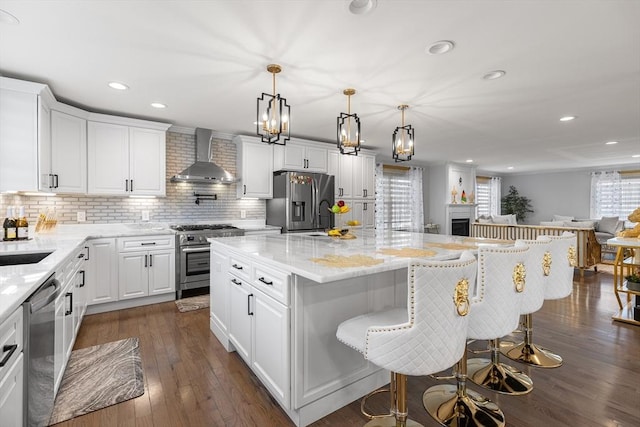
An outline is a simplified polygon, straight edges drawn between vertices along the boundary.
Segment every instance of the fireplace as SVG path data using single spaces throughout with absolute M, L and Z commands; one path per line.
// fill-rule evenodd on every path
M 470 218 L 455 218 L 451 220 L 451 235 L 464 236 L 470 236 Z

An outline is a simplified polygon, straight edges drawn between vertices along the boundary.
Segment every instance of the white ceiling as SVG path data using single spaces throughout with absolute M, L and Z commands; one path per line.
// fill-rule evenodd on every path
M 410 104 L 405 120 L 416 128 L 416 160 L 420 162 L 464 161 L 471 158 L 480 170 L 502 173 L 639 165 L 640 131 L 640 0 L 523 0 L 501 1 L 468 0 L 378 0 L 376 9 L 366 16 L 349 14 L 347 0 L 193 1 L 56 1 L 0 0 L 0 8 L 19 18 L 19 25 L 0 22 L 0 74 L 49 84 L 57 98 L 91 110 L 165 121 L 178 126 L 211 128 L 221 132 L 254 134 L 257 96 L 271 90 L 271 76 L 266 70 L 267 63 L 280 63 L 284 71 L 277 76 L 277 89 L 291 104 L 292 136 L 333 142 L 337 115 L 347 109 L 343 88 L 356 87 L 351 109 L 361 117 L 363 140 L 381 155 L 390 158 L 391 134 L 400 121 L 399 104 Z M 426 55 L 427 45 L 442 39 L 455 41 L 455 50 L 443 55 Z M 481 79 L 486 72 L 499 69 L 507 71 L 505 78 L 490 81 Z M 116 80 L 131 86 L 126 92 L 111 90 L 106 83 Z M 164 111 L 151 108 L 151 101 L 169 105 Z M 576 115 L 579 119 L 562 124 L 560 116 Z M 614 139 L 617 145 L 604 145 Z

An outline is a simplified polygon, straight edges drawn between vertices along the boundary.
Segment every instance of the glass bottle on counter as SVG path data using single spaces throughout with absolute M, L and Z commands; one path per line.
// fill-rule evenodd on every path
M 25 210 L 24 206 L 20 206 L 19 210 L 19 214 L 17 216 L 16 220 L 17 236 L 17 240 L 28 240 L 28 223 L 27 219 L 25 215 Z
M 17 231 L 16 222 L 14 216 L 13 207 L 9 206 L 7 209 L 7 215 L 4 221 L 3 225 L 3 229 L 4 233 L 3 238 L 4 241 L 12 241 L 17 239 Z

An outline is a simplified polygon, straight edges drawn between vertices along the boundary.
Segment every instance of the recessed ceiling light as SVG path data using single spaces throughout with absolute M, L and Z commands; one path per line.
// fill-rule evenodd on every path
M 349 10 L 352 14 L 361 15 L 367 14 L 371 12 L 376 8 L 377 4 L 377 0 L 351 0 L 349 4 Z
M 637 154 L 635 155 L 630 156 L 633 158 L 640 158 L 640 154 Z
M 618 141 L 610 141 L 606 142 L 606 145 L 613 145 L 618 143 Z
M 19 21 L 15 16 L 4 10 L 0 9 L 0 22 L 4 23 L 13 24 L 19 24 Z
M 512 166 L 507 167 L 508 170 L 512 170 L 515 168 Z
M 454 42 L 447 40 L 442 40 L 434 43 L 427 47 L 426 52 L 433 55 L 442 54 L 452 51 L 455 45 Z
M 578 117 L 576 116 L 565 116 L 560 118 L 560 121 L 565 122 L 574 120 Z
M 494 70 L 484 75 L 483 78 L 485 80 L 492 80 L 500 78 L 506 75 L 506 71 L 502 70 Z
M 129 87 L 123 83 L 117 82 L 113 81 L 115 82 L 111 82 L 107 85 L 113 89 L 118 90 L 125 90 L 129 89 Z
M 473 161 L 473 159 L 468 159 L 464 162 L 468 163 L 472 163 Z
M 154 102 L 150 104 L 153 107 L 159 109 L 163 109 L 167 107 L 167 105 L 162 103 Z

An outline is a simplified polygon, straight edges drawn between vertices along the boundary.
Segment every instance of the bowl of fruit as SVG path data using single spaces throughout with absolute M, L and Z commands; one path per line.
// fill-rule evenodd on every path
M 347 213 L 350 211 L 350 207 L 346 205 L 344 201 L 342 200 L 338 200 L 332 207 L 328 208 L 330 212 L 337 214 L 342 214 Z

